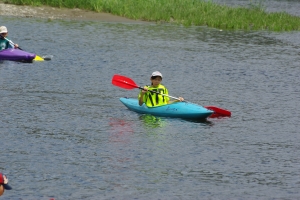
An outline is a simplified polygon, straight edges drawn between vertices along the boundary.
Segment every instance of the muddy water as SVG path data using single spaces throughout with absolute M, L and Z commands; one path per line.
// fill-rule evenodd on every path
M 0 63 L 0 141 L 1 151 L 0 170 L 7 175 L 13 190 L 5 192 L 3 199 L 201 199 L 299 199 L 300 153 L 299 121 L 300 81 L 300 36 L 299 32 L 276 33 L 266 32 L 222 31 L 201 27 L 185 27 L 153 24 L 93 21 L 54 20 L 0 16 L 0 22 L 9 28 L 10 38 L 24 49 L 42 55 L 54 55 L 51 61 L 28 64 L 11 62 Z M 124 90 L 111 85 L 111 79 L 114 74 L 122 74 L 131 78 L 139 85 L 149 84 L 149 75 L 156 70 L 161 71 L 164 76 L 163 81 L 172 96 L 181 96 L 190 101 L 203 105 L 215 105 L 232 111 L 232 117 L 223 119 L 208 119 L 206 123 L 141 115 L 130 111 L 117 99 L 126 96 L 136 98 L 138 90 Z

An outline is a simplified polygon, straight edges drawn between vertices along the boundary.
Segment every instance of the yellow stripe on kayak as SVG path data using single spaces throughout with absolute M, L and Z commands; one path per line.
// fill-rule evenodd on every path
M 43 61 L 45 60 L 41 57 L 37 55 L 36 56 L 34 59 L 34 61 Z

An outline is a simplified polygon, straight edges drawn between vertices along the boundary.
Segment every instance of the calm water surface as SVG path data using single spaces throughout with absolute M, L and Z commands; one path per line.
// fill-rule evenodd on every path
M 197 199 L 300 199 L 300 137 L 299 133 L 300 103 L 300 32 L 281 33 L 265 32 L 224 31 L 200 27 L 185 28 L 178 26 L 147 24 L 104 23 L 96 22 L 54 21 L 0 17 L 1 24 L 5 24 L 9 29 L 10 38 L 24 49 L 42 55 L 54 55 L 51 61 L 28 64 L 11 62 L 0 63 L 0 147 L 0 170 L 8 175 L 13 190 L 5 192 L 3 199 Z M 121 74 L 129 77 L 142 86 L 149 83 L 149 75 L 157 69 L 164 75 L 163 81 L 172 96 L 183 96 L 187 100 L 203 105 L 215 105 L 232 111 L 232 118 L 212 119 L 202 123 L 177 119 L 162 118 L 138 114 L 128 110 L 119 101 L 120 96 L 137 97 L 138 90 L 126 90 L 112 86 L 111 79 L 114 74 Z
M 250 7 L 260 5 L 265 11 L 270 12 L 286 12 L 293 15 L 298 16 L 300 16 L 300 1 L 298 0 L 211 0 L 214 2 L 231 6 L 235 6 Z

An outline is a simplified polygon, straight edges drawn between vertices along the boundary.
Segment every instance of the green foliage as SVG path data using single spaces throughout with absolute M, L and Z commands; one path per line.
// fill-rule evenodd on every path
M 189 26 L 193 25 L 198 26 L 206 26 L 223 29 L 231 29 L 235 30 L 239 29 L 250 30 L 262 30 L 283 31 L 300 30 L 300 17 L 292 16 L 284 12 L 278 13 L 266 13 L 263 4 L 265 0 L 249 0 L 250 6 L 249 8 L 239 7 L 231 7 L 214 3 L 209 0 L 126 0 L 4 0 L 10 3 L 22 5 L 47 5 L 55 7 L 77 8 L 100 12 L 105 12 L 133 19 L 138 19 L 148 21 L 154 21 L 158 23 L 167 22 L 179 24 L 183 24 L 185 26 Z

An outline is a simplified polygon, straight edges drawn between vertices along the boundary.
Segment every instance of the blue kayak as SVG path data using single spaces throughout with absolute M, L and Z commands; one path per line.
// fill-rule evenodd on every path
M 0 51 L 0 60 L 18 61 L 19 62 L 32 62 L 33 60 L 36 56 L 36 54 L 32 53 L 31 53 L 17 49 L 11 48 L 7 49 L 5 49 Z
M 213 114 L 213 111 L 207 109 L 199 105 L 187 102 L 176 102 L 174 103 L 161 106 L 153 107 L 148 107 L 144 104 L 140 107 L 137 99 L 130 98 L 124 97 L 126 98 L 120 98 L 120 101 L 130 110 L 143 114 L 150 114 L 155 116 L 170 117 L 176 118 L 195 119 L 204 119 L 208 117 Z

